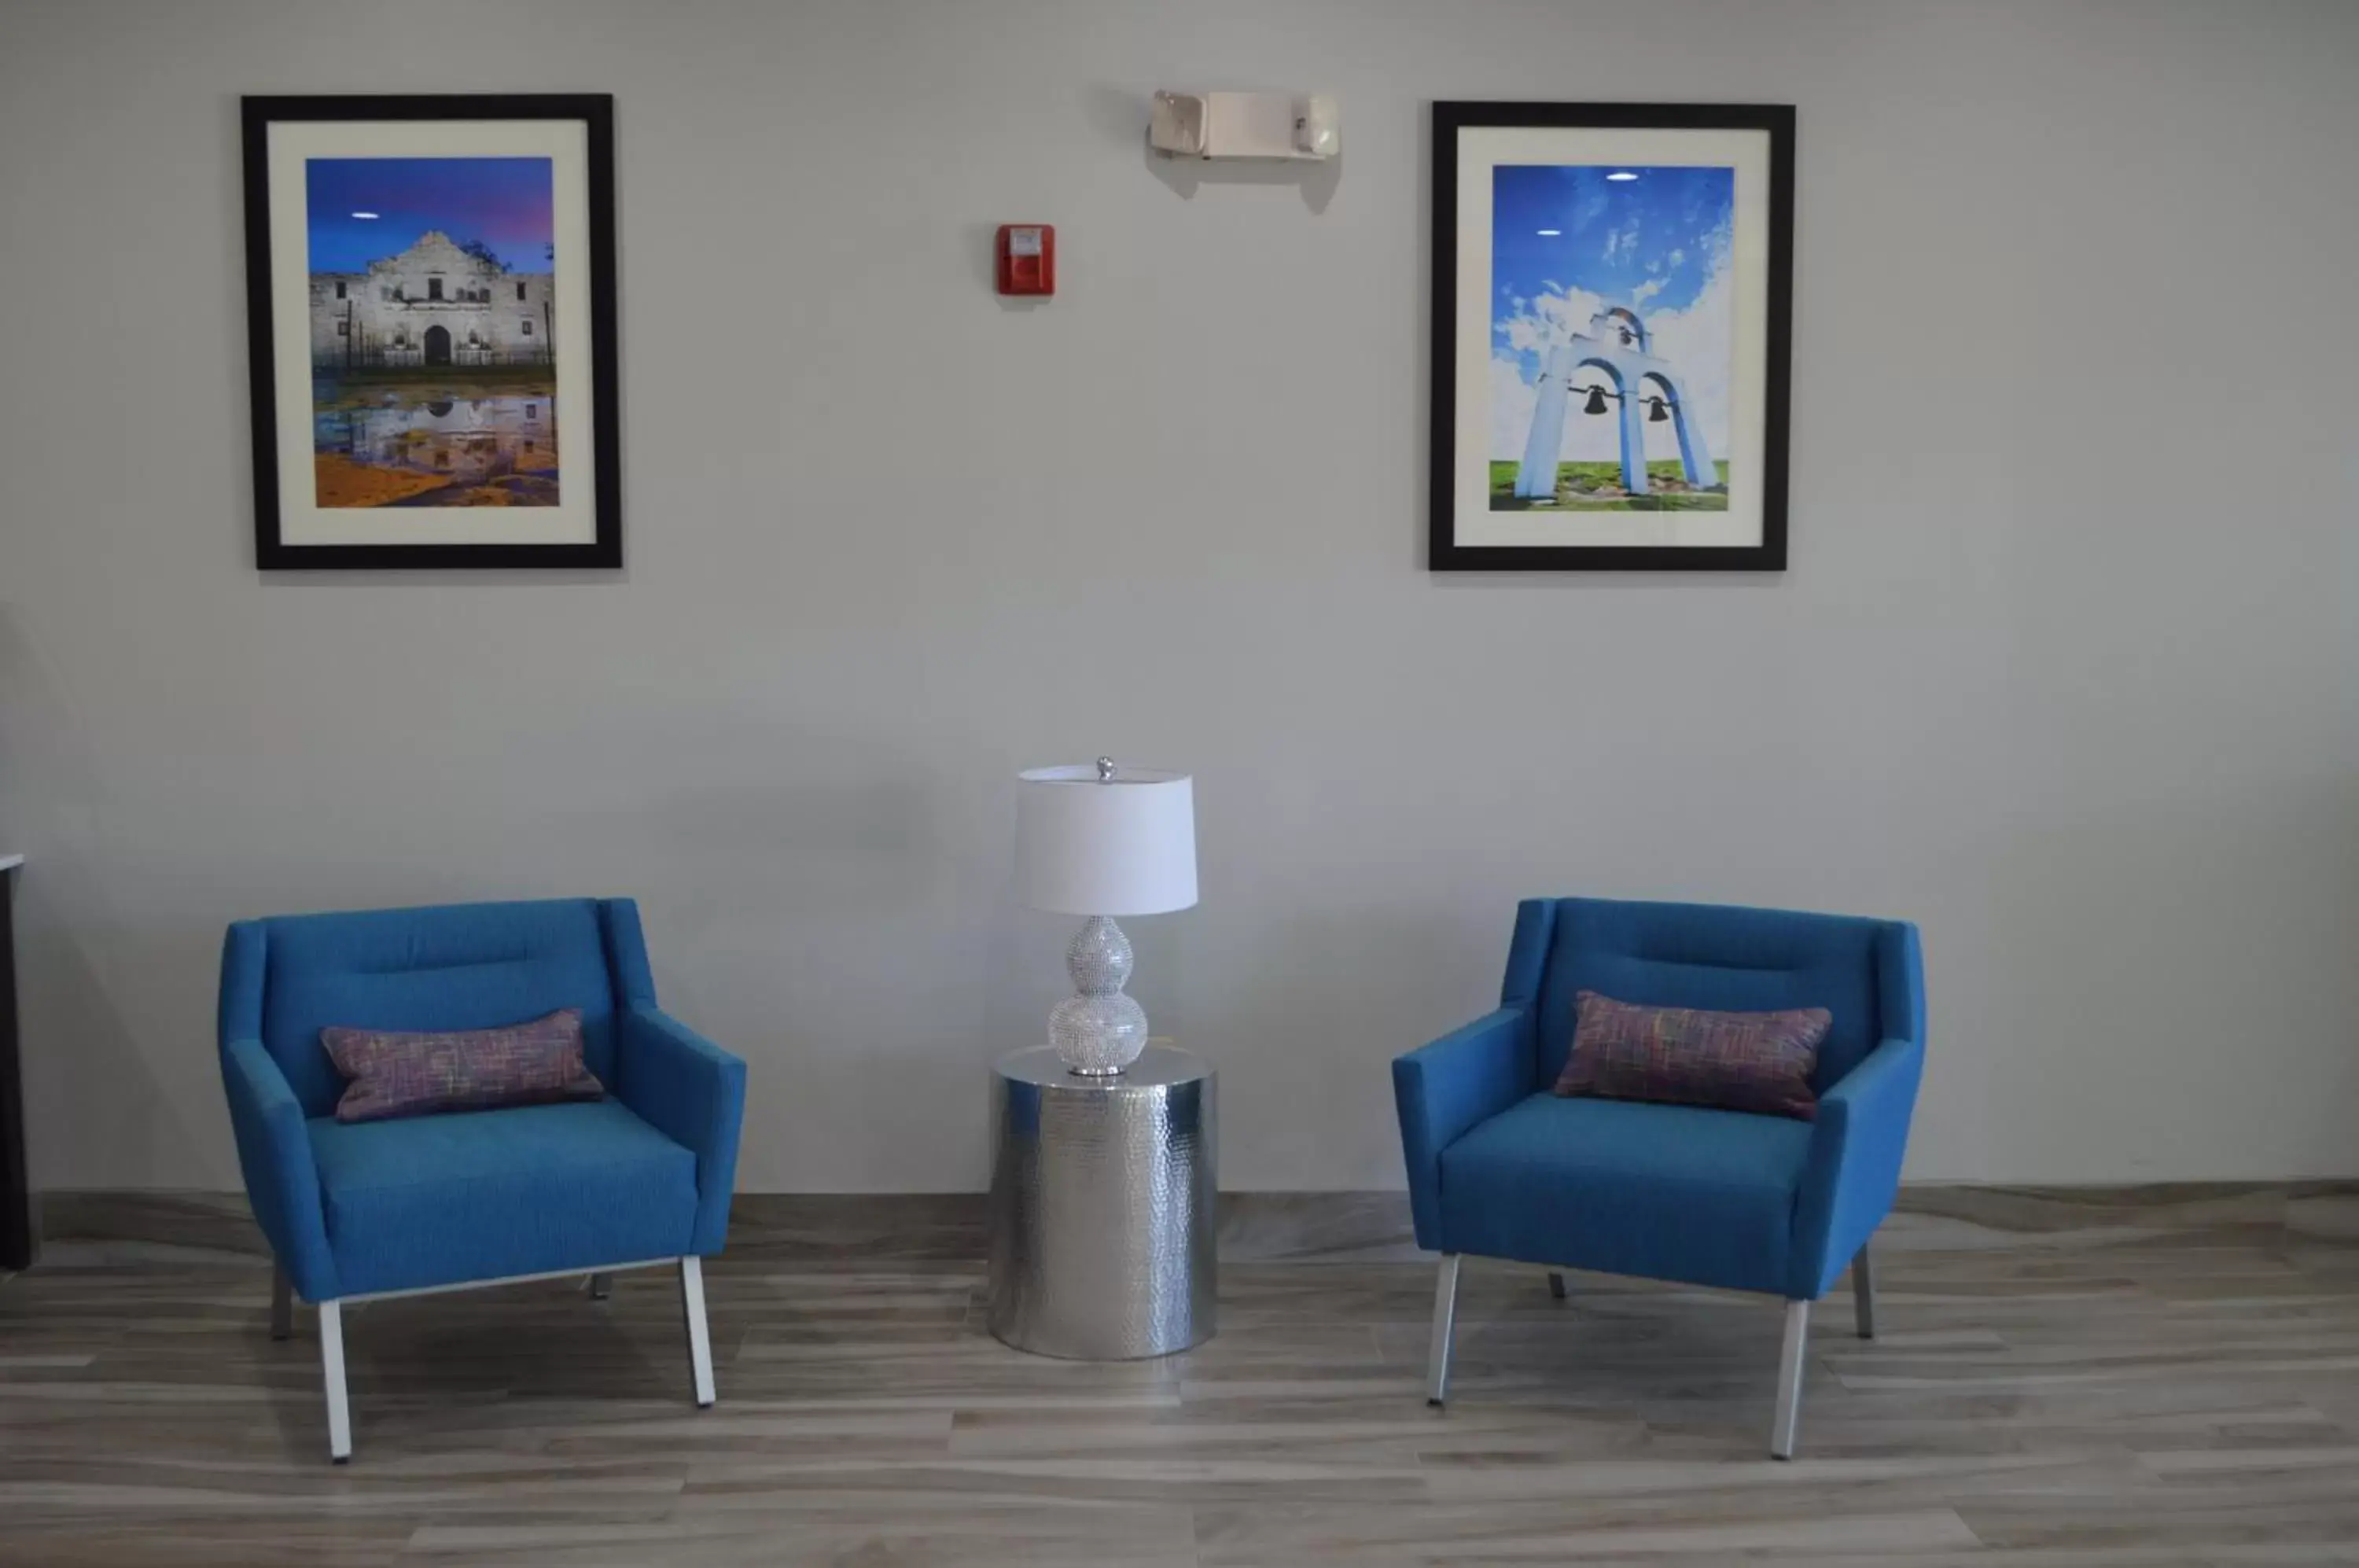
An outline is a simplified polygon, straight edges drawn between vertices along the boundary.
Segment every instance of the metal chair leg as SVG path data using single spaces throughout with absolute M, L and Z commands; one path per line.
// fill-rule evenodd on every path
M 1788 1301 L 1777 1402 L 1771 1444 L 1771 1456 L 1780 1460 L 1790 1459 L 1795 1448 L 1807 1349 L 1810 1301 Z
M 1461 1256 L 1452 1252 L 1441 1255 L 1437 1280 L 1429 1357 L 1428 1397 L 1430 1405 L 1441 1406 L 1445 1401 L 1454 1325 L 1455 1304 L 1460 1274 Z
M 335 1464 L 345 1464 L 353 1452 L 339 1301 L 329 1301 L 319 1303 L 319 1323 L 331 1457 Z
M 1861 1340 L 1873 1340 L 1876 1335 L 1875 1283 L 1872 1261 L 1867 1245 L 1864 1243 L 1850 1266 L 1854 1300 L 1856 1332 Z
M 1552 1298 L 1560 1301 L 1568 1299 L 1568 1290 L 1564 1275 L 1560 1271 L 1551 1270 L 1548 1274 L 1549 1288 Z
M 716 1399 L 704 1295 L 699 1258 L 691 1256 L 679 1259 L 682 1301 L 695 1401 L 699 1409 L 711 1408 Z
M 291 1282 L 283 1269 L 274 1264 L 273 1272 L 270 1319 L 270 1336 L 273 1341 L 287 1341 L 292 1334 L 292 1301 Z
M 605 1301 L 611 1299 L 614 1279 L 612 1272 L 597 1272 L 590 1275 L 588 1280 L 588 1294 L 592 1300 Z

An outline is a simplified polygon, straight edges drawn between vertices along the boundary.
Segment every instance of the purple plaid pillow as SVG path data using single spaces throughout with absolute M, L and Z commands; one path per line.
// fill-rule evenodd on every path
M 1816 1098 L 1809 1083 L 1820 1048 L 1832 1026 L 1832 1015 L 1824 1007 L 1752 1013 L 1636 1006 L 1585 990 L 1577 993 L 1577 1023 L 1570 1055 L 1554 1089 L 1557 1094 L 1682 1104 L 1815 1120 Z
M 570 1007 L 526 1023 L 480 1031 L 395 1032 L 332 1026 L 321 1030 L 321 1040 L 338 1072 L 349 1081 L 334 1114 L 346 1123 L 427 1114 L 603 1097 L 603 1086 L 584 1064 L 581 1013 Z

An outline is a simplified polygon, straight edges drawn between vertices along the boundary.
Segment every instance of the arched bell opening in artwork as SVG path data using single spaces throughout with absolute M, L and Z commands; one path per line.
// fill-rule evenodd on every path
M 1621 486 L 1628 496 L 1650 494 L 1645 426 L 1651 421 L 1674 426 L 1682 478 L 1692 491 L 1718 488 L 1722 481 L 1678 372 L 1652 354 L 1652 334 L 1636 310 L 1617 305 L 1593 314 L 1586 329 L 1549 349 L 1537 382 L 1534 415 L 1512 493 L 1519 498 L 1548 503 L 1556 497 L 1568 419 L 1615 417 Z

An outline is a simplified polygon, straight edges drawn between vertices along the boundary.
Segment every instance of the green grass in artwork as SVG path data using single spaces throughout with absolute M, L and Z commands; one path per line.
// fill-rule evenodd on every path
M 1510 460 L 1491 462 L 1489 510 L 1625 511 L 1655 510 L 1727 510 L 1728 463 L 1717 462 L 1720 488 L 1700 491 L 1688 486 L 1678 459 L 1657 459 L 1647 462 L 1649 494 L 1631 496 L 1622 487 L 1620 464 L 1614 461 L 1560 463 L 1553 503 L 1516 497 L 1514 493 L 1518 463 Z
M 375 406 L 389 401 L 413 402 L 459 398 L 473 399 L 495 396 L 552 396 L 556 387 L 553 366 L 544 364 L 506 365 L 367 367 L 342 376 L 332 371 L 314 373 L 314 408 L 319 410 Z

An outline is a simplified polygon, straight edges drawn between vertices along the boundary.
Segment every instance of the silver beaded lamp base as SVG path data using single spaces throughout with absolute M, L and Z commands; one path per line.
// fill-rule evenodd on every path
M 1049 1019 L 1049 1040 L 1070 1073 L 1093 1077 L 1117 1075 L 1136 1060 L 1147 1044 L 1147 1026 L 1143 1007 L 1122 990 L 1133 970 L 1134 950 L 1118 924 L 1111 917 L 1092 916 L 1068 947 L 1067 964 L 1077 993 L 1054 1007 Z

